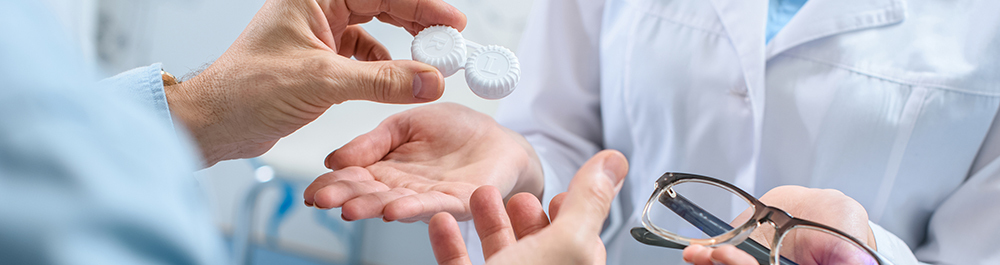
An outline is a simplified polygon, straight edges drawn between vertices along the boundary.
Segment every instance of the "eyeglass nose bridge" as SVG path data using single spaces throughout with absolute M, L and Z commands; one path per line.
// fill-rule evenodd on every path
M 758 209 L 754 215 L 754 219 L 758 224 L 769 223 L 774 226 L 776 230 L 782 230 L 791 223 L 794 217 L 789 214 L 783 210 L 779 208 L 764 205 L 758 202 L 757 201 L 759 211 Z

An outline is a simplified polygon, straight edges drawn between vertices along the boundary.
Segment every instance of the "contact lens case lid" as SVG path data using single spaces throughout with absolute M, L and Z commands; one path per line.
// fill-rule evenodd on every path
M 413 59 L 430 65 L 435 67 L 446 77 L 451 76 L 464 66 L 466 62 L 467 47 L 466 42 L 462 35 L 456 29 L 446 26 L 431 26 L 419 32 L 415 37 L 412 43 L 411 48 Z
M 507 96 L 515 89 L 520 77 L 520 67 L 517 59 L 513 52 L 501 46 L 493 45 L 489 45 L 478 49 L 471 54 L 468 58 L 465 67 L 466 80 L 469 86 L 476 95 L 486 99 L 499 99 Z

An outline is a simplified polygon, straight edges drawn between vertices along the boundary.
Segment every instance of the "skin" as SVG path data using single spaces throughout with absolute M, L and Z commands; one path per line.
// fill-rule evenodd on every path
M 203 155 L 206 167 L 223 160 L 254 157 L 267 151 L 282 137 L 286 136 L 317 118 L 332 105 L 349 100 L 366 100 L 389 103 L 417 103 L 433 101 L 442 95 L 444 87 L 443 77 L 434 67 L 419 62 L 404 60 L 392 61 L 387 49 L 357 25 L 377 18 L 381 21 L 401 27 L 413 34 L 430 25 L 447 25 L 463 30 L 467 21 L 463 13 L 440 0 L 389 0 L 381 1 L 346 0 L 268 0 L 242 34 L 222 56 L 203 72 L 190 80 L 164 88 L 172 114 L 181 121 L 194 137 Z
M 472 194 L 479 186 L 490 185 L 498 188 L 505 197 L 521 192 L 528 192 L 540 197 L 542 189 L 541 165 L 533 149 L 521 135 L 501 126 L 488 116 L 457 104 L 445 103 L 419 107 L 389 117 L 374 130 L 353 140 L 327 157 L 325 164 L 334 171 L 318 177 L 304 192 L 305 204 L 322 208 L 342 207 L 343 219 L 350 220 L 380 217 L 387 221 L 400 221 L 404 222 L 427 221 L 438 212 L 448 212 L 460 220 L 472 219 L 469 203 Z
M 816 189 L 797 186 L 780 186 L 769 191 L 759 199 L 764 204 L 782 209 L 796 217 L 828 225 L 861 240 L 874 249 L 875 245 L 875 238 L 869 226 L 867 213 L 861 204 L 839 191 L 831 189 Z M 795 251 L 781 251 L 799 264 L 843 264 L 843 261 L 831 262 L 829 253 L 838 249 L 837 246 L 826 240 L 832 238 L 810 236 L 811 230 L 803 233 L 785 235 L 781 248 Z M 693 245 L 684 249 L 683 256 L 685 261 L 697 265 L 727 264 L 732 265 L 757 265 L 752 256 L 730 245 L 711 248 L 698 245 Z M 751 234 L 751 238 L 770 248 L 774 231 L 774 227 L 764 223 Z M 746 220 L 750 213 L 745 212 L 736 218 L 736 220 Z
M 550 205 L 551 223 L 545 215 L 537 198 L 527 193 L 522 193 L 511 197 L 505 210 L 499 190 L 490 186 L 484 186 L 476 190 L 472 197 L 472 212 L 482 245 L 487 264 L 606 264 L 606 253 L 599 234 L 613 199 L 621 187 L 629 166 L 623 155 L 616 151 L 605 150 L 597 154 L 581 167 L 571 182 L 567 192 L 557 195 Z M 460 232 L 455 219 L 448 212 L 434 215 L 429 224 L 429 230 L 432 247 L 439 264 L 454 265 L 471 264 Z
M 572 231 L 550 232 L 552 239 L 524 241 L 531 238 L 526 236 L 546 226 L 538 207 L 517 206 L 523 204 L 526 196 L 537 202 L 541 193 L 543 181 L 540 163 L 532 148 L 523 137 L 499 125 L 489 117 L 462 106 L 451 104 L 436 104 L 416 108 L 390 117 L 372 131 L 360 136 L 327 157 L 327 167 L 335 170 L 317 178 L 304 192 L 305 205 L 321 208 L 342 207 L 344 220 L 380 217 L 388 221 L 425 221 L 445 231 L 458 230 L 448 224 L 453 220 L 483 219 L 488 217 L 506 219 L 509 215 L 515 238 L 522 238 L 526 247 L 517 247 L 528 254 L 533 249 L 544 249 L 548 244 L 559 246 L 562 252 L 554 252 L 548 257 L 522 256 L 542 259 L 560 256 L 576 257 L 577 251 L 604 253 L 587 244 L 564 245 L 563 241 L 579 239 Z M 794 216 L 830 225 L 874 245 L 874 240 L 867 222 L 867 214 L 861 205 L 838 191 L 786 186 L 769 191 L 760 200 L 766 204 L 784 209 Z M 709 264 L 713 261 L 735 264 L 754 261 L 749 255 L 730 246 L 724 246 L 714 249 L 693 245 L 684 252 L 685 260 L 697 264 Z M 476 189 L 483 186 L 493 186 L 500 193 L 492 197 L 509 199 L 506 216 L 495 206 L 487 211 L 494 214 L 477 214 L 479 200 Z M 464 260 L 464 252 L 447 251 L 438 255 L 440 261 Z M 764 238 L 770 228 L 763 224 L 752 236 L 765 244 L 772 242 Z M 453 249 L 463 245 L 450 239 L 441 241 L 444 248 Z M 602 221 L 607 213 L 594 212 Z M 510 235 L 499 235 L 504 241 L 509 242 Z M 556 197 L 550 205 L 556 205 L 562 197 Z M 554 214 L 560 211 L 557 207 L 549 212 Z M 488 253 L 497 252 L 491 249 L 483 249 Z M 565 246 L 576 250 L 561 249 Z M 487 228 L 478 231 L 492 231 Z

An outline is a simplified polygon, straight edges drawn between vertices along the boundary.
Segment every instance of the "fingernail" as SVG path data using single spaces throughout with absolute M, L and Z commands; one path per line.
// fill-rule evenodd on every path
M 417 99 L 430 101 L 436 99 L 437 94 L 438 80 L 438 73 L 434 71 L 426 71 L 418 73 L 414 76 L 412 89 L 413 95 Z
M 625 174 L 627 171 L 627 162 L 623 161 L 622 157 L 615 155 L 613 155 L 606 158 L 603 164 L 605 176 L 607 176 L 616 186 L 625 176 L 619 174 Z
M 689 249 L 693 249 L 693 250 L 689 252 L 694 252 L 696 253 L 702 251 L 703 246 L 699 245 L 690 245 L 685 248 L 685 254 L 690 251 L 686 250 Z M 690 258 L 695 255 L 682 255 L 683 260 L 688 263 L 693 263 L 693 260 L 689 259 Z
M 308 207 L 312 207 L 314 205 L 310 203 L 309 202 L 304 200 L 304 204 Z
M 342 214 L 341 215 L 342 220 L 347 221 L 352 221 L 352 220 L 346 217 Z

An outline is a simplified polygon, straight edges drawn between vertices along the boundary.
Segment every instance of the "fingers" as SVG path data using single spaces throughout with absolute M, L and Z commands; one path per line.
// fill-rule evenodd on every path
M 415 26 L 420 26 L 418 25 L 413 25 L 413 22 L 401 22 L 397 20 L 390 15 L 385 13 L 376 16 L 377 19 L 382 22 L 406 29 L 411 35 L 416 35 L 420 31 L 412 31 L 408 28 L 412 28 Z
M 428 222 L 433 215 L 440 212 L 447 212 L 455 216 L 459 216 L 462 221 L 470 219 L 469 211 L 463 199 L 440 191 L 427 191 L 422 193 L 406 188 L 394 188 L 387 191 L 364 194 L 343 203 L 342 214 L 344 219 L 350 221 L 362 219 L 382 217 L 385 222 L 397 221 L 408 223 L 419 221 Z
M 304 191 L 303 196 L 306 205 L 310 206 L 315 205 L 320 208 L 329 208 L 340 207 L 346 200 L 355 197 L 350 195 L 367 191 L 371 192 L 389 189 L 383 185 L 377 185 L 371 182 L 375 179 L 368 171 L 363 168 L 357 167 L 349 167 L 322 175 L 312 182 Z M 320 201 L 317 205 L 317 197 Z
M 438 264 L 445 265 L 462 265 L 471 264 L 460 230 L 455 219 L 449 213 L 438 213 L 432 217 L 429 223 L 429 235 L 432 248 Z
M 409 128 L 408 119 L 399 118 L 409 112 L 404 112 L 389 117 L 381 123 L 372 131 L 357 137 L 342 147 L 329 154 L 325 160 L 325 167 L 336 170 L 353 166 L 367 167 L 379 161 L 394 149 L 405 142 Z
M 392 202 L 400 198 L 416 194 L 413 190 L 402 188 L 394 188 L 390 190 L 382 192 L 374 192 L 361 195 L 349 200 L 343 204 L 342 213 L 342 219 L 349 221 L 380 217 L 384 217 L 384 209 Z
M 365 23 L 370 22 L 373 18 L 372 16 L 362 15 L 358 15 L 350 14 L 348 20 L 348 25 L 364 24 Z
M 384 221 L 399 221 L 404 222 L 423 221 L 427 221 L 435 214 L 439 212 L 448 212 L 454 216 L 459 220 L 467 220 L 471 218 L 468 208 L 465 202 L 469 198 L 465 195 L 464 199 L 438 191 L 429 191 L 400 198 L 388 203 L 384 210 L 383 217 Z
M 731 245 L 725 245 L 714 248 L 705 247 L 700 245 L 691 245 L 684 249 L 683 254 L 683 259 L 687 262 L 697 265 L 714 265 L 718 264 L 735 265 L 755 265 L 759 263 L 749 254 Z
M 441 0 L 386 0 L 380 1 L 358 0 L 344 0 L 346 7 L 352 15 L 375 16 L 385 12 L 390 15 L 400 22 L 411 22 L 422 26 L 418 31 L 424 27 L 435 25 L 446 25 L 451 26 L 461 31 L 466 25 L 466 16 L 457 9 Z M 414 29 L 406 25 L 411 23 L 401 23 L 409 31 Z
M 383 192 L 390 189 L 382 183 L 371 180 L 369 181 L 338 181 L 319 190 L 314 196 L 314 200 L 312 204 L 321 209 L 328 209 L 345 206 L 345 204 L 356 197 L 368 194 Z
M 558 215 L 559 209 L 564 201 L 568 193 L 564 192 L 559 194 L 553 197 L 554 198 L 550 201 L 549 210 L 550 220 L 555 220 L 555 219 Z
M 487 260 L 494 254 L 504 248 L 517 242 L 512 227 L 503 204 L 503 199 L 498 189 L 492 186 L 482 186 L 475 191 L 470 200 L 470 204 L 475 226 L 482 244 L 484 256 Z
M 363 61 L 369 61 L 392 60 L 390 54 L 386 48 L 360 26 L 357 25 L 347 26 L 337 49 L 339 55 L 349 58 L 353 56 L 357 59 Z
M 507 213 L 510 218 L 514 233 L 517 239 L 521 239 L 538 231 L 549 225 L 549 220 L 542 208 L 541 204 L 535 196 L 529 193 L 524 192 L 515 195 L 511 197 L 507 204 Z M 475 210 L 472 211 L 475 215 Z
M 336 85 L 340 87 L 340 97 L 341 101 L 352 100 L 366 100 L 385 103 L 426 103 L 437 99 L 443 94 L 444 86 L 444 78 L 435 67 L 420 62 L 405 60 L 362 62 L 336 56 L 335 63 L 341 65 L 330 76 L 337 78 Z M 381 52 L 372 52 L 376 54 Z
M 754 265 L 758 264 L 755 258 L 749 254 L 739 249 L 732 245 L 724 245 L 716 248 L 712 253 L 712 259 L 721 263 L 731 265 Z
M 712 249 L 710 248 L 699 245 L 690 245 L 684 249 L 682 254 L 684 261 L 696 265 L 713 265 L 711 258 L 712 253 Z
M 558 217 L 553 221 L 553 225 L 562 225 L 579 227 L 581 231 L 598 235 L 608 214 L 612 201 L 621 187 L 622 182 L 628 170 L 628 165 L 624 156 L 619 152 L 611 150 L 606 150 L 598 153 L 584 164 L 570 182 L 565 200 L 559 208 Z

